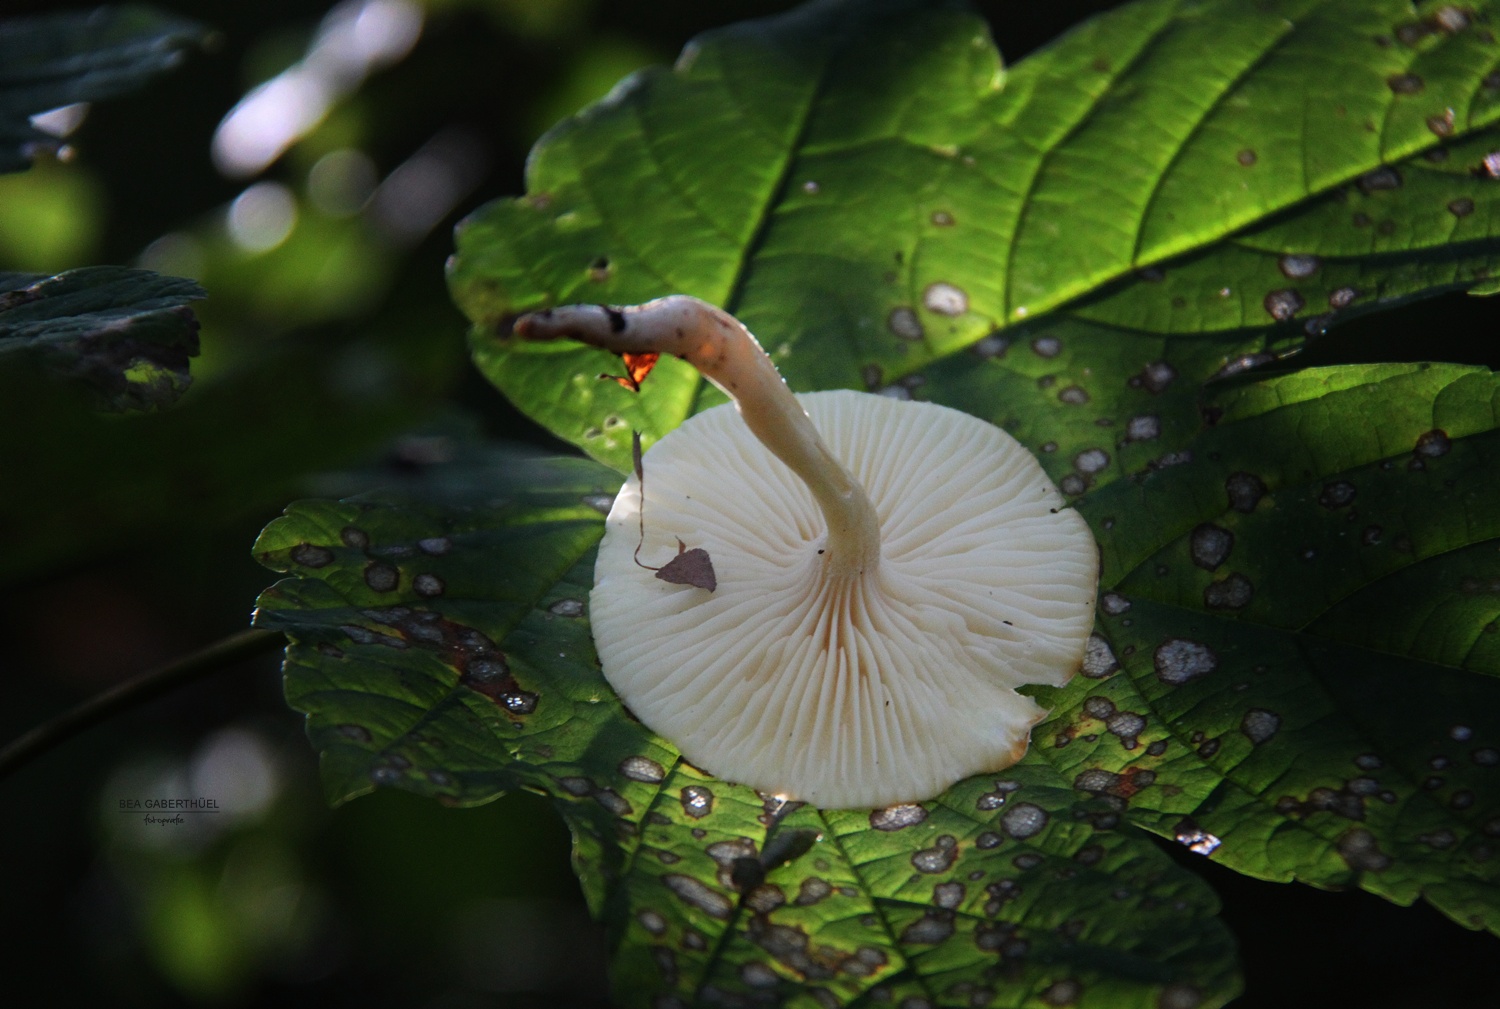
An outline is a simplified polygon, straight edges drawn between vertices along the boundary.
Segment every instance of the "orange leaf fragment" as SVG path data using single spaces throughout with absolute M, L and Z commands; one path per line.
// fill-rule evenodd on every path
M 650 373 L 659 359 L 659 353 L 625 353 L 621 355 L 627 374 L 623 376 L 601 374 L 599 378 L 610 378 L 625 388 L 638 393 L 642 383 Z

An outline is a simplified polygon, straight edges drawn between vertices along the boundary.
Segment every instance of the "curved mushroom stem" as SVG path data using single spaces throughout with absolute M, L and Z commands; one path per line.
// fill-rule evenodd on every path
M 515 321 L 514 332 L 523 339 L 542 341 L 567 337 L 617 353 L 675 355 L 687 361 L 734 400 L 742 418 L 758 439 L 809 487 L 828 524 L 827 564 L 831 575 L 852 576 L 875 569 L 879 562 L 880 542 L 878 518 L 863 488 L 832 454 L 754 336 L 735 317 L 696 298 L 676 294 L 637 306 L 619 308 L 591 305 L 568 306 L 527 314 Z

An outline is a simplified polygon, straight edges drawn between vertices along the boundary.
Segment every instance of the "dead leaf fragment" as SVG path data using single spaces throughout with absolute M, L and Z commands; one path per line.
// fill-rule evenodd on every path
M 655 572 L 655 577 L 672 584 L 683 584 L 705 589 L 713 593 L 718 583 L 709 553 L 703 548 L 687 549 L 684 543 L 679 539 L 679 554 Z
M 660 355 L 656 353 L 625 353 L 621 355 L 627 375 L 621 376 L 602 374 L 598 377 L 612 379 L 626 389 L 639 393 L 643 382 L 657 363 Z

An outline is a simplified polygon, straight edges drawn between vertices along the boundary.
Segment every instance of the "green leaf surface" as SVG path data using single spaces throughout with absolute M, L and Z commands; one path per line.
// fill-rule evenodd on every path
M 206 31 L 196 23 L 141 6 L 125 5 L 0 21 L 0 173 L 27 168 L 35 145 L 56 142 L 30 124 L 30 117 L 68 104 L 106 99 L 139 88 L 151 78 L 180 64 L 186 50 L 202 43 Z
M 986 1005 L 1023 1006 L 1072 993 L 1086 1004 L 1152 1007 L 1162 998 L 1195 996 L 1205 1005 L 1221 1004 L 1237 990 L 1233 949 L 1210 892 L 1124 823 L 1109 802 L 1078 793 L 1043 762 L 962 783 L 937 801 L 873 812 L 823 812 L 708 777 L 626 714 L 599 672 L 585 617 L 595 544 L 618 477 L 604 467 L 574 459 L 519 463 L 501 456 L 460 472 L 438 504 L 391 495 L 294 505 L 256 543 L 259 560 L 290 575 L 261 596 L 256 624 L 288 631 L 287 699 L 306 714 L 332 800 L 342 801 L 382 785 L 401 787 L 457 804 L 479 803 L 517 786 L 550 793 L 575 833 L 575 862 L 591 906 L 614 927 L 616 988 L 625 1004 L 650 1006 L 659 995 L 688 1003 L 753 996 L 795 1006 L 923 998 L 936 1005 L 958 1005 L 986 992 Z
M 1204 896 L 1122 826 L 1134 822 L 1252 876 L 1364 888 L 1403 904 L 1423 897 L 1467 926 L 1497 929 L 1494 847 L 1500 828 L 1500 690 L 1496 671 L 1498 521 L 1491 481 L 1500 444 L 1500 384 L 1487 370 L 1452 366 L 1388 365 L 1313 370 L 1219 390 L 1174 427 L 1183 461 L 1104 479 L 1079 501 L 1103 547 L 1101 619 L 1081 678 L 1042 697 L 1054 709 L 1024 762 L 1004 775 L 966 780 L 930 804 L 873 813 L 819 812 L 708 778 L 625 714 L 598 673 L 585 618 L 598 516 L 616 479 L 608 469 L 576 461 L 538 472 L 488 465 L 514 475 L 513 490 L 473 489 L 474 504 L 305 503 L 268 529 L 257 549 L 263 562 L 295 574 L 262 597 L 259 624 L 289 630 L 288 697 L 308 718 L 334 799 L 390 784 L 454 802 L 480 802 L 505 788 L 530 787 L 553 794 L 576 831 L 578 867 L 595 910 L 616 928 L 619 989 L 626 994 L 673 992 L 688 1001 L 767 988 L 794 1004 L 824 988 L 843 1004 L 885 991 L 937 1000 L 987 986 L 1015 1006 L 1076 983 L 1101 1005 L 1140 1004 L 1186 985 L 1216 1001 L 1234 991 L 1227 947 Z M 1377 639 L 1361 631 L 1361 614 L 1382 605 L 1395 616 Z M 1413 579 L 1427 586 L 1428 613 L 1400 611 Z M 1129 395 L 1167 397 L 1182 371 L 1161 390 L 1121 383 Z M 993 372 L 1008 356 L 963 362 L 973 373 Z M 1009 910 L 1013 892 L 1047 894 Z
M 344 801 L 411 767 L 444 772 L 428 784 L 433 793 L 461 803 L 481 802 L 518 783 L 507 763 L 523 755 L 507 739 L 538 743 L 562 764 L 578 765 L 607 710 L 619 711 L 597 674 L 583 612 L 593 552 L 618 480 L 605 468 L 578 460 L 524 464 L 504 455 L 490 460 L 504 484 L 479 487 L 465 480 L 464 492 L 478 495 L 472 504 L 303 502 L 266 528 L 255 548 L 260 562 L 301 575 L 268 590 L 258 603 L 258 625 L 314 631 L 323 648 L 295 649 L 288 661 L 289 701 L 304 711 L 338 710 L 345 700 L 359 705 L 354 724 L 328 724 L 316 717 L 309 728 L 325 757 L 325 774 L 333 801 Z M 536 694 L 518 685 L 567 670 L 563 681 L 588 688 L 559 697 L 532 717 Z M 573 570 L 588 555 L 590 569 Z
M 1422 897 L 1467 926 L 1500 932 L 1500 877 L 1492 860 L 1500 830 L 1500 682 L 1500 649 L 1493 643 L 1500 615 L 1500 511 L 1494 507 L 1500 447 L 1500 382 L 1486 369 L 1420 365 L 1380 365 L 1311 370 L 1222 392 L 1214 401 L 1221 410 L 1190 444 L 1191 461 L 1101 488 L 1078 504 L 1102 542 L 1101 617 L 1085 679 L 1058 697 L 1053 721 L 1037 730 L 1044 754 L 1083 791 L 1128 798 L 1133 820 L 1205 850 L 1227 866 L 1264 878 L 1340 886 L 1356 884 L 1404 905 Z
M 335 799 L 387 784 L 466 803 L 518 786 L 550 793 L 573 826 L 588 899 L 614 930 L 616 984 L 623 999 L 805 1004 L 1220 1005 L 1236 991 L 1232 954 L 1209 895 L 1140 840 L 1139 826 L 1257 878 L 1366 889 L 1403 905 L 1423 898 L 1464 926 L 1500 932 L 1495 846 L 1500 844 L 1500 394 L 1489 370 L 1445 365 L 1361 365 L 1283 373 L 1307 338 L 1352 317 L 1446 290 L 1485 287 L 1496 264 L 1493 151 L 1500 93 L 1492 5 L 1432 10 L 1384 0 L 1137 2 L 1093 20 L 1003 73 L 985 25 L 955 4 L 825 2 L 700 37 L 671 71 L 648 71 L 542 139 L 521 200 L 491 203 L 463 225 L 450 275 L 482 371 L 525 411 L 617 472 L 627 469 L 632 428 L 651 441 L 720 397 L 677 361 L 663 361 L 639 396 L 597 376 L 620 370 L 612 356 L 566 345 L 516 345 L 505 336 L 517 312 L 565 302 L 629 303 L 680 291 L 727 306 L 755 330 L 795 390 L 858 386 L 949 405 L 1003 426 L 1031 449 L 1092 527 L 1103 559 L 1099 621 L 1079 678 L 1037 695 L 1053 712 L 1015 769 L 962 782 L 932 801 L 885 811 L 816 811 L 706 777 L 627 715 L 599 676 L 586 625 L 597 505 L 620 478 L 586 466 L 477 508 L 387 501 L 300 504 L 262 538 L 261 560 L 291 575 L 263 597 L 260 623 L 289 630 L 288 698 L 306 713 Z M 489 582 L 459 593 L 417 544 L 455 529 L 488 545 Z M 418 591 L 421 574 L 440 578 L 442 594 Z
M 1286 336 L 1319 335 L 1331 326 L 1373 311 L 1444 291 L 1465 289 L 1494 276 L 1500 264 L 1500 192 L 1483 159 L 1500 145 L 1500 132 L 1487 128 L 1468 137 L 1379 169 L 1202 251 L 1152 267 L 1100 289 L 1070 311 L 1078 318 L 1152 332 L 1213 332 L 1285 323 Z
M 120 267 L 102 266 L 76 269 L 51 277 L 20 274 L 0 274 L 0 358 L 27 353 L 39 357 L 48 369 L 88 387 L 99 408 L 116 411 L 152 409 L 172 404 L 190 385 L 189 359 L 198 354 L 198 322 L 188 305 L 207 296 L 201 287 L 191 280 Z
M 504 338 L 510 317 L 531 308 L 570 302 L 632 303 L 687 292 L 731 310 L 761 336 L 793 388 L 880 387 L 1003 328 L 1085 298 L 1076 311 L 1090 321 L 1160 332 L 1221 331 L 1287 322 L 1289 345 L 1367 307 L 1481 283 L 1495 267 L 1494 179 L 1482 167 L 1500 111 L 1500 56 L 1487 3 L 1423 20 L 1400 0 L 1284 0 L 1263 4 L 1142 0 L 1088 22 L 1003 73 L 985 24 L 956 5 L 890 0 L 877 3 L 825 2 L 707 34 L 688 46 L 674 71 L 646 71 L 544 137 L 532 155 L 525 198 L 493 202 L 464 222 L 450 276 L 454 296 L 475 324 L 473 343 L 479 366 L 523 410 L 594 457 L 626 470 L 631 427 L 649 443 L 715 397 L 675 361 L 658 370 L 651 406 L 596 376 L 616 370 L 610 355 L 578 348 L 517 346 Z

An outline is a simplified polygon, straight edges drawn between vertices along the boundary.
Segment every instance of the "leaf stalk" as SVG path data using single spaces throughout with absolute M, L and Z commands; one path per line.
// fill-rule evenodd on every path
M 85 701 L 25 733 L 0 750 L 0 779 L 107 718 L 230 665 L 271 649 L 283 641 L 285 637 L 278 631 L 247 629 L 225 637 L 197 652 L 128 680 Z

